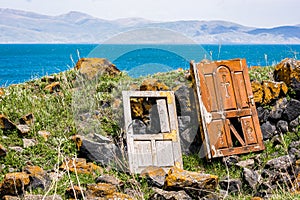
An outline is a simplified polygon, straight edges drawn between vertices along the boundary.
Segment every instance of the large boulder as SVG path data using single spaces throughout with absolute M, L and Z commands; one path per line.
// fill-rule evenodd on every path
M 215 190 L 218 185 L 218 176 L 213 175 L 187 171 L 176 167 L 172 167 L 166 176 L 164 185 L 164 189 L 169 190 L 185 190 L 188 194 L 189 195 L 194 198 L 199 197 L 203 197 L 208 195 L 215 191 Z
M 73 137 L 73 139 L 76 144 L 79 151 L 79 156 L 80 156 L 89 160 L 100 164 L 106 166 L 111 165 L 116 167 L 120 170 L 126 171 L 128 170 L 127 166 L 124 166 L 124 156 L 122 156 L 122 153 L 120 148 L 110 140 L 102 140 L 102 142 L 95 141 L 83 136 L 77 135 Z
M 81 58 L 77 63 L 75 67 L 75 69 L 79 71 L 80 74 L 89 80 L 91 80 L 95 78 L 100 75 L 105 75 L 114 76 L 119 74 L 120 72 L 120 70 L 116 68 L 116 66 L 106 59 L 104 58 Z
M 281 97 L 286 95 L 288 91 L 288 87 L 287 86 L 284 82 L 281 82 L 267 81 L 266 80 L 261 83 L 257 81 L 255 81 L 251 82 L 251 85 L 253 93 L 254 101 L 257 103 L 262 103 L 267 104 Z
M 277 81 L 282 81 L 286 83 L 286 85 L 290 86 L 291 85 L 293 80 L 296 80 L 298 83 L 300 80 L 300 61 L 298 60 L 293 59 L 289 58 L 285 58 L 287 59 L 282 60 L 279 64 L 275 66 L 274 73 L 274 80 Z
M 285 119 L 289 122 L 297 118 L 300 114 L 300 101 L 295 99 L 291 99 L 287 104 L 285 109 L 282 115 L 284 119 Z

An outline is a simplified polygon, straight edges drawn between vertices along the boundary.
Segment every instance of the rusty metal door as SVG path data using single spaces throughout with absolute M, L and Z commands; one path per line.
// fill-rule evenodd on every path
M 191 62 L 191 70 L 197 98 L 198 105 L 200 112 L 199 119 L 202 125 L 201 132 L 208 158 L 218 157 L 257 151 L 264 149 L 263 139 L 251 88 L 248 70 L 245 59 L 237 59 L 233 60 L 212 62 L 204 61 L 197 63 Z
M 175 166 L 182 168 L 182 158 L 178 126 L 174 92 L 164 91 L 122 91 L 123 101 L 125 124 L 125 129 L 127 136 L 128 159 L 129 163 L 130 172 L 135 173 L 139 173 L 148 166 L 158 166 L 168 170 L 170 167 Z M 151 106 L 155 107 L 155 111 L 150 121 L 151 130 L 147 132 L 143 129 L 137 129 L 136 127 L 135 120 L 132 113 L 133 105 L 131 105 L 133 99 L 137 98 L 143 98 L 144 100 L 143 104 L 147 104 L 146 107 L 151 107 L 147 102 L 150 101 L 155 105 Z M 143 122 L 141 122 L 143 126 Z

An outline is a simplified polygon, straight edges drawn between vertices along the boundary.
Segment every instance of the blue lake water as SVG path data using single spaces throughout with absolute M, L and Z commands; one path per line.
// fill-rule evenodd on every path
M 163 72 L 175 69 L 181 68 L 188 69 L 190 60 L 200 61 L 205 58 L 215 60 L 220 60 L 238 58 L 245 58 L 247 62 L 248 66 L 263 66 L 276 64 L 286 57 L 295 58 L 299 57 L 300 45 L 111 45 L 105 44 L 101 45 L 93 44 L 0 44 L 0 87 L 23 82 L 35 78 L 60 72 L 72 68 L 80 57 L 102 57 L 107 58 L 117 66 L 120 70 L 127 71 L 129 75 L 137 77 L 143 75 L 159 72 Z

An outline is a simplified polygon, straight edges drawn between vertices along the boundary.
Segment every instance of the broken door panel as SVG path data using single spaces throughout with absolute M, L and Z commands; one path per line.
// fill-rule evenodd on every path
M 198 104 L 198 108 L 200 112 L 199 119 L 202 126 L 201 134 L 206 148 L 208 158 L 224 156 L 262 150 L 264 149 L 260 127 L 254 102 L 246 62 L 244 59 L 237 59 L 235 60 L 211 62 L 205 61 L 198 63 L 191 62 L 191 72 L 195 89 Z
M 123 101 L 125 125 L 125 130 L 127 135 L 128 157 L 130 171 L 133 173 L 139 173 L 148 166 L 157 166 L 162 167 L 166 170 L 175 165 L 176 166 L 182 168 L 182 159 L 178 128 L 177 115 L 175 105 L 175 98 L 173 92 L 149 91 L 122 91 Z

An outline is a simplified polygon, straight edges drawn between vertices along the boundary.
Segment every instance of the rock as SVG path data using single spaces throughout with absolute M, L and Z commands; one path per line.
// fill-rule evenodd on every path
M 165 91 L 169 90 L 169 87 L 164 84 L 164 83 L 159 80 L 151 78 L 147 79 L 145 79 L 140 86 L 140 91 Z
M 282 60 L 279 64 L 275 66 L 274 72 L 273 76 L 275 81 L 281 81 L 285 82 L 287 86 L 290 86 L 292 82 L 293 79 L 297 80 L 299 83 L 300 79 L 300 75 L 299 77 L 300 71 L 300 61 L 293 59 L 289 58 L 285 58 L 287 59 Z
M 98 183 L 106 183 L 111 184 L 117 186 L 123 185 L 122 181 L 115 177 L 107 174 L 104 174 L 96 178 L 95 182 Z
M 181 145 L 181 149 L 184 154 L 189 155 L 195 154 L 198 153 L 201 147 L 201 140 L 197 131 L 198 131 L 198 128 L 192 127 L 190 127 L 188 128 L 179 134 L 181 141 L 180 139 Z
M 3 197 L 3 200 L 63 200 L 63 198 L 59 195 L 51 195 L 47 196 L 41 195 L 25 195 L 20 198 L 21 197 L 15 196 L 11 196 L 7 195 Z
M 97 133 L 93 134 L 93 140 L 100 143 L 110 143 L 111 141 L 112 140 L 108 138 L 99 134 L 95 134 Z
M 165 191 L 161 189 L 157 188 L 153 188 L 154 192 L 155 193 L 150 196 L 149 200 L 192 200 L 192 199 L 186 192 L 182 190 L 178 191 Z
M 133 133 L 134 132 L 136 134 L 146 134 L 146 131 L 147 127 L 144 122 L 138 119 L 136 119 L 132 120 Z
M 29 173 L 30 183 L 29 187 L 34 190 L 35 189 L 40 188 L 44 190 L 45 189 L 49 186 L 51 182 L 50 178 L 45 171 L 41 168 L 37 166 L 26 166 L 24 169 L 24 173 L 25 171 L 28 175 Z
M 271 110 L 270 115 L 269 114 L 270 119 L 276 120 L 280 119 L 283 112 L 283 109 L 279 108 L 277 109 L 275 109 Z
M 295 99 L 291 99 L 286 106 L 285 110 L 284 111 L 282 117 L 283 115 L 283 118 L 289 122 L 297 118 L 300 114 L 300 108 L 299 110 L 300 105 L 300 101 L 299 101 Z
M 191 116 L 179 116 L 177 117 L 178 121 L 178 127 L 180 132 L 182 132 L 191 126 Z
M 30 131 L 30 127 L 28 125 L 24 125 L 20 124 L 22 125 L 17 125 L 17 128 L 20 134 L 24 136 L 25 135 L 27 135 Z
M 6 147 L 5 149 L 4 146 L 0 144 L 0 157 L 5 157 L 7 153 Z
M 283 142 L 280 136 L 279 135 L 275 135 L 271 140 L 272 146 L 275 147 L 279 145 L 283 145 Z
M 235 165 L 239 162 L 240 158 L 238 156 L 234 155 L 226 157 L 223 157 L 222 162 L 226 164 L 226 165 L 230 167 L 230 166 L 234 166 Z
M 131 109 L 132 119 L 143 119 L 144 117 L 144 110 L 143 105 L 144 99 L 142 98 L 132 98 L 130 99 L 130 103 Z M 144 123 L 143 121 L 142 123 Z M 148 109 L 149 111 L 149 108 Z
M 172 89 L 173 90 L 177 101 L 176 100 L 177 115 L 180 116 L 191 116 L 192 111 L 193 113 L 193 108 L 195 107 L 194 96 L 193 89 L 185 85 L 179 85 Z M 180 129 L 180 126 L 179 127 Z
M 263 135 L 263 139 L 266 140 L 272 138 L 275 133 L 276 135 L 276 127 L 268 121 L 267 122 L 262 124 L 261 126 L 261 130 Z
M 71 172 L 75 172 L 75 169 L 78 174 L 93 174 L 98 173 L 102 174 L 103 173 L 103 169 L 102 168 L 98 166 L 93 163 L 89 162 L 88 164 L 86 161 L 86 159 L 82 158 L 76 158 L 78 159 L 73 159 L 69 160 L 66 164 L 65 161 L 60 167 L 60 169 L 64 170 L 68 170 Z
M 266 169 L 279 171 L 283 171 L 283 172 L 291 170 L 291 169 L 294 165 L 296 160 L 295 157 L 288 155 L 284 155 L 286 156 L 283 156 L 276 158 L 270 160 L 266 163 L 265 168 Z
M 142 171 L 140 175 L 147 178 L 151 185 L 158 187 L 163 187 L 165 179 L 166 173 L 163 169 L 164 168 L 154 166 L 151 166 L 147 167 L 143 170 Z
M 289 155 L 296 158 L 296 159 L 300 159 L 300 141 L 295 141 L 291 142 L 288 149 Z
M 82 188 L 76 185 L 72 186 L 74 187 L 68 187 L 66 190 L 65 194 L 67 199 L 83 199 L 85 190 Z
M 214 191 L 216 188 L 218 184 L 218 177 L 214 175 L 206 174 L 195 172 L 191 172 L 181 169 L 174 167 L 172 167 L 166 176 L 164 185 L 164 189 L 171 190 L 175 190 L 173 189 L 179 190 L 184 189 L 192 198 L 196 196 L 205 196 L 210 191 Z
M 5 116 L 4 115 L 0 115 L 0 128 L 6 130 L 15 130 L 17 128 L 16 125 Z
M 24 116 L 19 120 L 20 122 L 20 124 L 25 125 L 32 125 L 34 122 L 34 117 L 33 113 L 28 113 L 30 114 L 27 114 Z
M 286 95 L 288 91 L 288 87 L 287 86 L 284 82 L 264 81 L 261 83 L 257 81 L 252 81 L 251 84 L 254 100 L 257 103 L 262 103 L 267 104 L 280 97 Z
M 297 118 L 293 120 L 289 123 L 289 128 L 290 126 L 291 131 L 296 132 L 297 129 L 296 129 L 300 124 L 299 117 L 297 117 Z
M 140 198 L 144 196 L 144 195 L 141 190 L 137 189 L 125 188 L 124 191 L 124 193 L 133 198 L 134 199 L 142 199 Z
M 81 156 L 90 160 L 94 162 L 99 163 L 103 165 L 112 165 L 122 170 L 127 170 L 126 165 L 124 169 L 124 163 L 120 148 L 118 147 L 113 143 L 102 143 L 94 142 L 85 138 L 77 139 L 79 141 L 75 142 L 78 144 L 80 156 Z
M 98 183 L 96 184 L 88 184 L 86 188 L 86 195 L 89 200 L 89 198 L 92 199 L 98 197 L 106 197 L 108 195 L 112 195 L 117 192 L 117 187 L 113 185 L 105 183 Z
M 277 100 L 275 105 L 270 112 L 269 118 L 272 119 L 274 120 L 272 121 L 276 121 L 282 118 L 282 113 L 283 113 L 288 102 L 289 101 L 285 98 L 283 98 L 278 100 Z
M 221 180 L 219 183 L 220 188 L 223 190 L 227 191 L 229 193 L 237 193 L 241 191 L 242 187 L 242 182 L 238 179 L 231 179 L 227 180 Z
M 288 122 L 287 122 L 283 120 L 279 120 L 276 125 L 277 129 L 278 130 L 282 133 L 287 133 L 289 130 Z
M 17 152 L 22 152 L 24 149 L 23 148 L 18 146 L 13 146 L 15 147 L 8 147 L 8 148 Z
M 263 192 L 263 191 L 268 194 L 271 194 L 274 190 L 278 189 L 282 189 L 282 186 L 287 187 L 285 186 L 290 187 L 292 182 L 290 181 L 294 180 L 294 175 L 289 173 L 285 171 L 281 171 L 274 169 L 270 170 L 268 169 L 264 169 L 262 172 L 261 176 L 264 178 L 262 182 L 259 186 L 258 189 L 258 191 Z
M 9 173 L 5 175 L 4 179 L 1 184 L 0 192 L 0 196 L 9 195 L 19 195 L 24 193 L 26 188 L 29 184 L 30 182 L 29 175 L 23 172 L 16 172 L 14 173 Z
M 77 69 L 81 75 L 89 80 L 95 79 L 97 76 L 102 75 L 116 76 L 116 75 L 120 74 L 120 70 L 116 68 L 116 66 L 104 58 L 81 58 L 77 63 L 75 67 L 76 71 Z
M 265 104 L 267 104 L 278 98 L 287 94 L 288 90 L 288 89 L 287 85 L 283 82 L 265 81 L 263 81 L 264 101 L 263 99 L 263 102 Z
M 261 83 L 258 81 L 256 80 L 251 82 L 251 86 L 253 94 L 253 98 L 256 103 L 262 103 L 263 101 L 263 89 Z
M 58 92 L 60 88 L 60 82 L 54 82 L 48 85 L 44 88 L 44 91 L 48 91 L 49 93 Z
M 271 112 L 267 109 L 262 108 L 264 107 L 257 107 L 258 119 L 259 117 L 260 124 L 261 124 L 267 121 L 269 117 L 270 113 Z
M 115 193 L 108 195 L 106 195 L 105 199 L 124 200 L 133 200 L 129 195 L 121 193 L 115 192 Z
M 293 98 L 298 99 L 300 99 L 300 82 L 294 78 L 293 77 L 292 82 L 290 86 L 295 94 L 293 94 Z
M 255 189 L 257 184 L 259 180 L 259 174 L 255 171 L 251 170 L 247 168 L 243 168 L 243 178 L 246 184 L 250 186 L 253 189 Z
M 4 88 L 0 88 L 0 97 L 5 95 L 5 93 Z
M 243 168 L 247 167 L 250 168 L 254 167 L 255 162 L 254 159 L 246 159 L 248 160 L 239 161 L 236 165 Z
M 26 148 L 33 146 L 34 146 L 38 143 L 33 139 L 28 139 L 24 138 L 23 140 L 22 138 L 23 143 L 23 147 Z
M 39 135 L 43 137 L 45 141 L 47 141 L 51 134 L 51 133 L 45 130 L 40 130 L 39 132 L 38 130 L 38 135 Z

